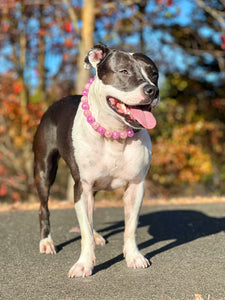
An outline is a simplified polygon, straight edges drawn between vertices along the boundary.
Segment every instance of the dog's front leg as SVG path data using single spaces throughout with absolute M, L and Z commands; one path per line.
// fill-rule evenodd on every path
M 138 223 L 138 219 L 144 193 L 144 183 L 143 182 L 139 183 L 130 183 L 127 188 L 124 197 L 124 203 L 125 221 L 124 244 L 124 254 L 128 267 L 135 268 L 145 268 L 149 266 L 149 262 L 139 251 L 136 242 L 136 231 Z
M 92 193 L 91 187 L 87 184 L 81 184 L 80 182 L 81 188 L 77 187 L 81 192 L 80 198 L 77 202 L 75 198 L 75 208 L 81 232 L 81 253 L 79 258 L 77 262 L 73 265 L 68 274 L 69 277 L 86 277 L 91 275 L 94 266 L 95 260 L 94 248 L 95 242 L 94 244 L 93 227 L 93 213 L 94 199 Z

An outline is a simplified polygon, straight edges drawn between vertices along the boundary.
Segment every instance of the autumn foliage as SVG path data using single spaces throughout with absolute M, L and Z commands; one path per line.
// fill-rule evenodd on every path
M 225 111 L 224 85 L 225 79 L 225 59 L 224 55 L 225 43 L 224 21 L 221 17 L 224 12 L 224 4 L 220 0 L 210 1 L 195 0 L 187 2 L 168 0 L 140 1 L 124 1 L 120 2 L 96 0 L 92 17 L 96 19 L 92 29 L 95 42 L 101 42 L 133 52 L 142 52 L 150 56 L 156 63 L 160 71 L 160 91 L 161 103 L 153 112 L 157 120 L 157 127 L 150 131 L 153 147 L 152 164 L 146 180 L 151 183 L 151 194 L 167 196 L 171 194 L 185 193 L 189 195 L 211 193 L 221 194 L 225 192 L 225 125 L 224 121 Z M 31 200 L 35 194 L 33 186 L 33 164 L 32 141 L 37 126 L 43 113 L 51 103 L 75 91 L 84 74 L 80 70 L 86 52 L 82 50 L 82 2 L 72 0 L 59 2 L 5 0 L 0 6 L 0 37 L 1 65 L 7 67 L 0 70 L 0 199 L 13 202 Z M 59 174 L 60 191 L 66 186 L 64 176 Z M 185 15 L 181 16 L 184 9 L 189 9 L 190 13 Z M 90 30 L 85 40 L 90 42 Z M 89 15 L 86 21 L 90 21 Z
M 152 165 L 150 175 L 157 186 L 162 186 L 167 189 L 163 192 L 170 191 L 176 192 L 181 189 L 186 191 L 189 195 L 194 195 L 196 191 L 196 187 L 205 193 L 213 193 L 216 189 L 223 191 L 222 179 L 225 173 L 225 158 L 224 154 L 225 148 L 225 126 L 224 122 L 225 102 L 222 97 L 223 93 L 223 89 L 218 89 L 213 91 L 212 86 L 204 82 L 196 82 L 185 76 L 175 73 L 169 75 L 161 91 L 162 100 L 159 108 L 155 112 L 158 121 L 158 125 L 151 133 L 153 144 L 153 152 Z M 210 93 L 216 93 L 212 99 Z M 202 99 L 198 96 L 200 93 Z
M 175 127 L 172 132 L 171 138 L 166 140 L 162 137 L 159 137 L 154 148 L 154 154 L 152 163 L 155 170 L 159 170 L 152 177 L 161 184 L 168 185 L 174 185 L 185 184 L 192 185 L 205 179 L 212 174 L 212 165 L 210 156 L 203 148 L 200 144 L 196 144 L 192 142 L 194 137 L 197 135 L 206 133 L 208 129 L 211 129 L 212 124 L 205 122 L 203 123 L 199 121 L 185 126 Z M 162 169 L 164 174 L 162 174 Z
M 0 107 L 0 186 L 0 197 L 9 199 L 14 202 L 28 199 L 33 184 L 32 157 L 32 147 L 33 135 L 43 113 L 43 103 L 31 103 L 24 107 L 20 103 L 19 93 L 23 87 L 21 85 L 17 80 L 12 78 L 10 74 L 1 75 Z

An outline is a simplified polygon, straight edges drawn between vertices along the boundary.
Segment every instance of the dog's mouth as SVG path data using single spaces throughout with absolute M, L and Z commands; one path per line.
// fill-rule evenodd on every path
M 151 129 L 155 127 L 156 125 L 156 120 L 152 113 L 151 112 L 151 104 L 143 105 L 136 105 L 134 106 L 128 105 L 121 101 L 113 97 L 109 96 L 107 98 L 107 102 L 110 108 L 116 112 L 116 113 L 125 118 L 125 121 L 130 124 L 133 128 L 143 128 Z

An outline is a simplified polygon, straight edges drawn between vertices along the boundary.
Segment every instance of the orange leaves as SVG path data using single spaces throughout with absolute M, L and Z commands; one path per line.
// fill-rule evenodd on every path
M 24 143 L 28 141 L 32 142 L 34 130 L 39 122 L 41 117 L 43 113 L 43 103 L 34 104 L 30 104 L 25 108 L 21 107 L 20 103 L 18 99 L 13 97 L 9 97 L 8 99 L 3 99 L 2 104 L 3 104 L 0 108 L 1 113 L 5 119 L 5 126 L 1 125 L 0 130 L 0 134 L 7 131 L 14 143 L 15 147 L 22 147 Z
M 194 184 L 200 181 L 207 176 L 212 175 L 212 165 L 210 155 L 205 152 L 201 144 L 202 143 L 194 143 L 194 138 L 199 134 L 205 134 L 206 131 L 213 128 L 213 124 L 208 122 L 195 122 L 174 128 L 171 139 L 164 139 L 161 136 L 153 147 L 154 154 L 152 160 L 152 165 L 156 170 L 157 175 L 153 175 L 153 178 L 163 184 L 179 184 L 183 183 Z
M 157 4 L 162 5 L 168 6 L 172 6 L 173 4 L 173 0 L 157 0 Z
M 39 36 L 46 36 L 47 32 L 45 28 L 40 28 L 39 32 L 38 33 Z
M 223 34 L 221 37 L 221 49 L 225 50 L 225 37 Z
M 66 52 L 64 53 L 62 58 L 63 62 L 67 61 L 69 58 L 69 54 L 70 53 Z
M 2 28 L 3 32 L 7 33 L 9 31 L 10 27 L 10 23 L 6 21 L 4 23 L 3 21 Z
M 0 197 L 6 196 L 8 191 L 7 192 L 7 187 L 5 183 L 1 183 L 0 186 Z
M 20 198 L 20 194 L 17 192 L 13 192 L 12 194 L 12 198 L 13 202 L 17 202 Z
M 16 135 L 13 139 L 14 141 L 14 145 L 17 147 L 22 147 L 24 145 L 25 141 L 26 141 L 24 136 L 20 136 Z
M 19 94 L 24 87 L 22 83 L 18 82 L 15 82 L 14 87 L 13 85 L 13 90 L 15 94 Z
M 72 32 L 73 26 L 72 28 L 72 23 L 67 21 L 65 21 L 64 24 L 64 30 L 69 33 Z
M 172 138 L 179 143 L 180 142 L 182 142 L 182 144 L 189 144 L 193 138 L 194 136 L 199 135 L 205 134 L 206 130 L 210 130 L 214 129 L 214 124 L 210 122 L 200 120 L 200 121 L 187 124 L 174 128 L 172 135 Z
M 43 113 L 44 107 L 44 103 L 30 104 L 27 107 L 21 106 L 19 94 L 23 87 L 18 81 L 9 75 L 6 77 L 2 76 L 0 96 L 0 198 L 6 199 L 15 202 L 17 201 L 25 195 L 27 196 L 31 185 L 33 181 L 32 173 L 32 154 L 31 152 L 33 136 L 37 125 L 38 124 Z
M 72 48 L 73 46 L 73 41 L 70 39 L 66 39 L 64 44 L 66 44 L 64 45 L 68 48 Z
M 0 165 L 0 176 L 6 175 L 6 170 L 4 166 Z

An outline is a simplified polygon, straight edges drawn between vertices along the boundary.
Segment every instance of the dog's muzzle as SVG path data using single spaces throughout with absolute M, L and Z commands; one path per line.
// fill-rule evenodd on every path
M 106 97 L 108 105 L 111 109 L 124 118 L 126 123 L 127 123 L 132 127 L 136 129 L 147 128 L 147 129 L 151 129 L 155 127 L 156 125 L 156 121 L 152 113 L 151 112 L 151 103 L 140 105 L 136 105 L 134 106 L 128 105 L 118 99 L 111 96 Z

